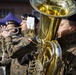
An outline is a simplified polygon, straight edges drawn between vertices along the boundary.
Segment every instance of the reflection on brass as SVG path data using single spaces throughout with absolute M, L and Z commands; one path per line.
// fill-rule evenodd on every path
M 53 39 L 55 39 L 57 28 L 58 30 L 58 26 L 59 24 L 61 19 L 52 17 L 51 16 L 47 16 L 43 14 L 41 16 L 41 25 L 40 29 L 41 27 L 40 36 L 42 40 L 43 38 L 45 42 L 45 40 L 49 41 Z M 49 14 L 56 16 L 60 16 L 68 14 L 69 12 L 66 11 L 66 10 L 59 6 L 53 6 L 46 4 L 42 4 L 36 8 L 40 9 L 39 10 L 39 11 L 44 13 Z
M 0 32 L 5 31 L 13 30 L 14 29 L 18 31 L 15 32 L 11 34 L 18 34 L 19 32 L 19 28 L 22 28 L 22 26 L 18 26 L 20 27 L 14 27 L 9 29 L 7 28 L 1 29 Z M 28 29 L 29 33 L 28 32 L 29 36 L 34 37 L 35 35 L 35 30 L 32 29 Z
M 29 33 L 28 32 L 29 36 L 34 37 L 35 35 L 35 30 L 31 29 L 28 29 Z
M 8 29 L 9 28 L 4 28 L 0 30 L 0 32 L 12 30 L 14 29 L 18 31 L 15 32 L 11 34 L 18 34 L 19 32 L 19 28 L 21 28 L 21 26 L 17 27 L 15 27 Z
M 8 31 L 9 30 L 21 28 L 21 26 L 17 27 L 15 27 L 8 29 L 9 28 L 4 28 L 0 30 L 0 32 L 4 31 Z
M 55 15 L 56 16 L 60 16 L 68 14 L 69 12 L 64 9 L 64 8 L 60 6 L 56 6 L 45 4 L 40 4 L 42 5 L 38 6 L 38 9 L 42 12 L 46 13 L 47 14 Z
M 63 17 L 67 17 L 73 15 L 76 11 L 76 4 L 72 1 L 74 0 L 30 0 L 30 2 L 34 9 L 38 11 L 38 13 L 39 11 L 41 15 L 40 16 L 40 27 L 39 31 L 40 30 L 37 40 L 38 40 L 38 46 L 37 44 L 38 48 L 38 51 L 37 49 L 38 53 L 38 56 L 36 58 L 36 63 L 35 65 L 37 69 L 34 70 L 37 71 L 37 74 L 34 75 L 38 75 L 60 75 L 60 71 L 62 64 L 62 51 L 60 46 L 56 39 L 56 35 L 60 22 Z M 33 71 L 33 75 L 35 74 L 34 73 Z

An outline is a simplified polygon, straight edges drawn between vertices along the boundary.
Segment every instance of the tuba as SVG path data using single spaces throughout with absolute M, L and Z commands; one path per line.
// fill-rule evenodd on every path
M 74 14 L 75 14 L 76 10 L 76 5 L 74 1 L 72 0 L 30 0 L 30 4 L 31 4 L 33 8 L 39 12 L 40 12 L 40 29 L 39 33 L 37 37 L 38 45 L 37 44 L 38 51 L 37 49 L 38 53 L 36 57 L 36 61 L 35 63 L 36 69 L 34 69 L 33 73 L 29 74 L 30 75 L 59 75 L 60 73 L 61 68 L 62 64 L 62 51 L 60 46 L 56 39 L 56 35 L 60 22 L 62 18 L 70 16 Z M 35 71 L 37 72 L 34 72 Z

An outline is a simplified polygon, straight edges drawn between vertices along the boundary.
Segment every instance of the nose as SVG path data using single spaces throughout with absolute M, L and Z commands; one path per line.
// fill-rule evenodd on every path
M 22 22 L 19 24 L 22 25 Z

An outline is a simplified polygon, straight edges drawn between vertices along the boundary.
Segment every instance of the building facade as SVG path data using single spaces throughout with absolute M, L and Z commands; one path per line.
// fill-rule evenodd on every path
M 13 12 L 16 17 L 20 19 L 20 17 L 21 15 L 26 13 L 31 14 L 34 9 L 32 7 L 29 2 L 29 0 L 0 0 L 0 19 L 4 18 L 9 12 Z

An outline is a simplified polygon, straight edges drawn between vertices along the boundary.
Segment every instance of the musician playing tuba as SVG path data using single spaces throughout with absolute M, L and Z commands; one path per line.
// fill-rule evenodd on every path
M 67 18 L 63 18 L 61 21 L 60 25 L 59 26 L 58 33 L 57 31 L 58 42 L 60 43 L 62 50 L 63 54 L 62 52 L 62 57 L 63 65 L 61 71 L 61 75 L 75 75 L 76 73 L 76 38 L 75 40 L 76 36 L 76 14 L 74 14 L 74 15 Z
M 76 10 L 76 5 L 74 1 L 75 0 L 62 0 L 64 1 L 60 0 L 30 0 L 30 3 L 34 9 L 35 9 L 39 12 L 40 12 L 41 15 L 40 20 L 41 20 L 40 23 L 40 32 L 37 38 L 38 44 L 38 57 L 37 55 L 36 60 L 34 66 L 36 67 L 32 68 L 33 70 L 33 72 L 29 75 L 60 75 L 60 71 L 62 66 L 62 52 L 61 47 L 56 39 L 56 35 L 60 22 L 63 17 L 65 18 L 66 17 L 73 16 L 71 15 L 75 14 Z

